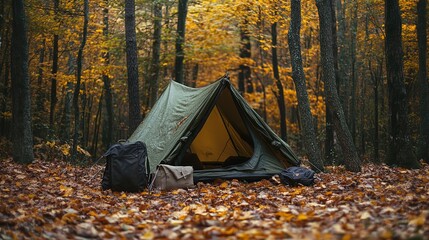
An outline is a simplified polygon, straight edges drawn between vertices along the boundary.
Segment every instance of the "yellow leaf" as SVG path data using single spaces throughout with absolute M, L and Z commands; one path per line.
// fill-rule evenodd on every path
M 228 182 L 224 181 L 226 182 L 224 182 L 218 187 L 221 189 L 226 189 L 228 186 Z
M 72 192 L 73 194 L 73 189 L 70 187 L 66 187 L 68 186 L 61 185 L 60 188 L 61 193 L 62 191 L 63 196 L 67 197 L 71 196 Z
M 342 240 L 351 240 L 352 238 L 353 237 L 349 234 L 345 234 L 342 238 Z
M 64 145 L 61 145 L 61 152 L 64 154 L 62 155 L 69 156 L 70 154 L 70 145 L 66 144 L 62 144 Z
M 302 213 L 298 215 L 297 220 L 298 221 L 303 221 L 308 220 L 308 216 L 304 213 Z
M 97 217 L 99 215 L 95 212 L 93 211 L 91 211 L 89 212 L 88 213 L 89 216 Z
M 419 227 L 424 225 L 426 220 L 426 218 L 424 214 L 423 213 L 421 214 L 417 217 L 411 220 L 408 224 L 408 225 L 412 225 L 417 226 Z
M 149 240 L 154 239 L 155 235 L 152 231 L 148 230 L 150 231 L 147 231 L 144 235 L 140 237 L 140 239 L 145 240 Z
M 277 211 L 276 216 L 279 216 L 280 218 L 280 220 L 287 221 L 288 221 L 292 220 L 295 216 L 294 214 L 283 212 L 278 212 Z
M 393 237 L 393 233 L 391 231 L 387 230 L 383 230 L 381 234 L 381 238 L 384 239 L 392 239 Z

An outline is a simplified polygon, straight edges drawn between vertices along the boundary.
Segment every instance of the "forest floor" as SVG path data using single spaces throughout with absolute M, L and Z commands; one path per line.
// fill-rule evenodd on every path
M 317 183 L 310 187 L 288 187 L 270 180 L 248 183 L 235 180 L 209 183 L 199 183 L 194 189 L 165 192 L 119 193 L 108 191 L 101 191 L 100 184 L 103 166 L 83 167 L 75 166 L 62 161 L 44 161 L 38 160 L 28 165 L 18 165 L 9 158 L 0 160 L 0 239 L 42 238 L 63 239 L 69 238 L 80 239 L 94 238 L 99 239 L 117 238 L 134 239 L 220 239 L 410 239 L 429 239 L 429 165 L 424 164 L 422 169 L 413 170 L 368 164 L 364 165 L 362 173 L 350 173 L 340 167 L 328 168 L 329 173 L 317 174 Z

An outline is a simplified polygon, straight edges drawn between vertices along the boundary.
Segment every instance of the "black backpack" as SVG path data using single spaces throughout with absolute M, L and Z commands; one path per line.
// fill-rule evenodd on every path
M 139 192 L 144 191 L 148 185 L 147 175 L 148 177 L 147 158 L 147 151 L 145 143 L 138 141 L 137 142 L 112 145 L 103 156 L 106 157 L 106 165 L 101 184 L 103 190 L 112 189 L 112 191 Z
M 310 186 L 314 184 L 315 179 L 314 177 L 315 173 L 313 170 L 305 168 L 299 167 L 289 167 L 281 172 L 279 175 L 280 175 L 280 179 L 282 183 L 291 186 L 296 186 L 299 184 L 305 185 L 306 186 Z

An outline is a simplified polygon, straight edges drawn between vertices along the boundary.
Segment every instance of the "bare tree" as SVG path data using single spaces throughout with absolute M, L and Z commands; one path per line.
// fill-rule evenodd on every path
M 149 106 L 152 107 L 155 103 L 158 97 L 159 78 L 160 72 L 160 63 L 161 41 L 162 19 L 162 5 L 160 1 L 154 1 L 153 11 L 154 15 L 154 28 L 153 37 L 152 56 L 151 73 L 150 80 L 149 85 L 150 83 L 150 91 Z
M 50 105 L 49 122 L 51 130 L 53 128 L 55 112 L 55 107 L 58 100 L 57 97 L 57 79 L 58 65 L 59 49 L 58 51 L 59 43 L 59 37 L 58 33 L 55 33 L 53 39 L 52 63 L 52 69 L 51 74 L 52 72 L 51 85 Z M 54 0 L 55 19 L 58 19 L 59 3 L 61 2 L 58 0 Z
M 291 57 L 292 71 L 292 76 L 296 87 L 298 102 L 298 107 L 303 131 L 301 135 L 304 141 L 306 151 L 313 169 L 318 172 L 323 171 L 324 169 L 322 156 L 318 145 L 314 128 L 308 95 L 305 76 L 302 63 L 302 59 L 300 41 L 301 13 L 301 0 L 291 0 L 291 21 L 288 36 L 289 49 Z
M 325 83 L 325 91 L 326 103 L 333 115 L 332 116 L 333 126 L 343 152 L 345 163 L 344 161 L 347 170 L 357 172 L 361 170 L 361 162 L 359 158 L 349 129 L 346 122 L 344 112 L 341 105 L 336 87 L 335 76 L 334 55 L 332 46 L 333 36 L 331 27 L 332 23 L 331 4 L 330 0 L 316 0 L 316 3 L 318 10 L 320 26 L 320 38 L 321 62 L 323 74 L 323 78 Z
M 419 167 L 419 164 L 411 148 L 411 142 L 409 134 L 408 111 L 407 94 L 404 79 L 403 66 L 402 33 L 402 23 L 398 0 L 385 0 L 385 31 L 386 35 L 385 42 L 386 65 L 389 95 L 390 127 L 390 131 L 389 151 L 386 162 L 390 165 L 397 165 L 405 167 Z
M 184 83 L 185 79 L 184 78 L 184 58 L 185 52 L 184 54 L 185 33 L 186 29 L 185 29 L 188 4 L 188 0 L 179 0 L 178 3 L 178 19 L 177 24 L 176 47 L 176 52 L 174 69 L 175 81 L 179 82 L 180 83 Z
M 129 110 L 129 132 L 133 132 L 137 128 L 141 121 L 141 113 L 139 95 L 138 69 L 137 48 L 135 22 L 135 0 L 125 0 L 125 27 L 126 49 L 127 70 L 128 88 Z
M 104 147 L 108 147 L 113 141 L 113 120 L 114 116 L 113 109 L 112 93 L 110 79 L 108 74 L 104 73 L 102 77 L 104 86 L 104 95 L 106 106 L 106 121 L 104 125 L 103 132 L 103 141 Z M 109 11 L 108 7 L 109 0 L 104 0 L 106 5 L 103 11 L 103 22 L 104 26 L 102 31 L 106 41 L 109 36 Z M 110 63 L 110 54 L 109 49 L 106 49 L 103 56 L 106 67 L 108 67 Z
M 419 157 L 423 159 L 429 163 L 429 86 L 427 76 L 427 60 L 426 56 L 427 50 L 427 22 L 426 18 L 427 10 L 427 0 L 419 0 L 417 7 L 418 18 L 417 23 L 417 31 L 419 54 L 419 74 L 418 72 L 420 95 L 420 148 L 419 152 L 420 152 Z
M 13 8 L 12 34 L 11 49 L 11 65 L 12 87 L 12 99 L 13 133 L 12 137 L 13 141 L 13 158 L 15 162 L 22 163 L 30 163 L 34 160 L 33 147 L 33 140 L 31 118 L 30 82 L 29 80 L 28 61 L 27 23 L 23 0 L 14 0 L 12 4 Z
M 84 20 L 81 43 L 79 47 L 76 61 L 77 65 L 76 72 L 76 82 L 73 97 L 74 119 L 74 132 L 73 136 L 72 155 L 72 160 L 75 160 L 77 155 L 77 149 L 79 134 L 79 128 L 81 121 L 79 117 L 79 94 L 81 87 L 82 64 L 83 58 L 83 51 L 86 44 L 87 36 L 88 23 L 89 5 L 88 0 L 84 0 Z
M 285 141 L 287 141 L 287 137 L 286 114 L 286 108 L 283 85 L 280 79 L 277 51 L 277 22 L 276 22 L 271 25 L 272 48 L 272 58 L 273 74 L 276 82 L 277 90 L 275 93 L 279 109 L 280 117 L 280 134 L 281 138 Z
M 249 30 L 248 31 L 249 24 L 247 19 L 246 17 L 240 25 L 240 40 L 241 42 L 239 52 L 239 57 L 243 59 L 250 59 L 251 57 L 251 44 Z M 252 93 L 253 91 L 253 86 L 251 80 L 251 70 L 249 65 L 248 67 L 248 64 L 243 63 L 239 65 L 238 85 L 238 89 L 241 94 L 244 94 L 245 92 Z

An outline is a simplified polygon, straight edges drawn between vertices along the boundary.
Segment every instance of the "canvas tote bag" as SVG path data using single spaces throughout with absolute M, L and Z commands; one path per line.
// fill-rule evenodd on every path
M 158 165 L 151 184 L 150 189 L 157 189 L 162 191 L 166 191 L 181 188 L 194 188 L 193 179 L 193 166 L 175 166 L 164 164 Z

